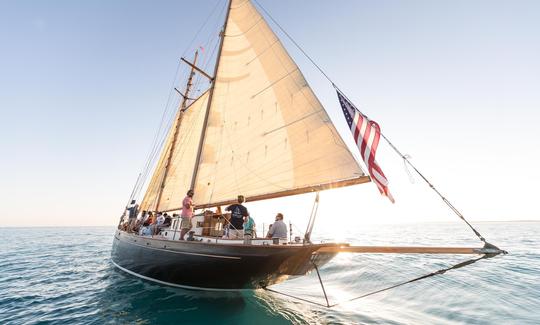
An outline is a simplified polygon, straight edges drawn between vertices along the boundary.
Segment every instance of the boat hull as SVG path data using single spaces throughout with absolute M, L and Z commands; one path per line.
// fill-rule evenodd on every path
M 210 243 L 166 240 L 140 236 L 117 230 L 113 244 L 111 257 L 113 264 L 122 270 L 145 279 L 168 285 L 187 288 L 214 290 L 231 290 L 263 288 L 283 281 L 292 276 L 304 275 L 313 269 L 314 265 L 321 266 L 334 257 L 336 253 L 316 253 L 322 247 L 335 246 L 339 244 L 289 245 L 229 245 Z

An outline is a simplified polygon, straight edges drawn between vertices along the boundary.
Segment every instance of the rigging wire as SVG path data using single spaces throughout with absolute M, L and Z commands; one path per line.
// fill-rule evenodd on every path
M 152 168 L 152 163 L 157 156 L 165 141 L 167 132 L 162 131 L 168 129 L 164 126 L 170 125 L 170 117 L 165 124 L 166 117 L 168 114 L 172 98 L 175 93 L 174 89 L 179 73 L 180 69 L 182 66 L 179 60 L 176 70 L 174 78 L 170 89 L 168 98 L 165 106 L 162 115 L 158 128 L 156 132 L 150 149 L 141 172 L 142 176 L 135 186 L 136 189 L 134 197 L 138 197 L 144 185 L 146 184 L 147 178 Z M 207 25 L 211 18 L 219 7 L 220 3 L 227 2 L 218 0 L 212 10 L 186 47 L 180 56 L 184 56 L 191 47 L 199 35 Z M 179 105 L 174 105 L 175 107 Z
M 404 155 L 390 142 L 388 138 L 381 133 L 381 135 L 394 151 L 419 174 L 422 179 L 427 183 L 429 187 L 437 193 L 448 207 L 465 223 L 484 244 L 488 244 L 485 239 L 465 218 L 462 213 L 441 194 L 414 165 L 410 162 L 408 158 Z M 306 52 L 294 39 L 270 14 L 257 0 L 253 0 L 263 11 L 270 19 L 296 47 L 313 65 L 332 85 L 334 88 L 350 101 L 347 97 L 339 88 L 336 84 L 325 72 Z
M 144 169 L 144 176 L 139 186 L 139 192 L 143 186 L 146 182 L 148 176 L 152 168 L 152 162 L 156 160 L 157 156 L 163 147 L 166 137 L 167 133 L 163 131 L 169 129 L 162 126 L 171 125 L 175 115 L 171 115 L 166 123 L 161 123 L 157 133 L 157 136 L 154 141 L 154 145 L 150 154 L 147 160 L 147 163 Z M 205 21 L 184 51 L 180 57 L 184 56 L 197 38 L 198 36 L 210 20 L 210 19 L 214 14 L 219 6 L 219 0 L 216 5 Z M 174 89 L 174 85 L 176 82 L 176 76 L 173 83 L 173 84 L 169 93 L 169 99 L 175 93 Z M 164 114 L 162 120 L 167 114 L 169 106 L 170 100 L 169 100 L 165 108 Z M 174 107 L 178 107 L 178 101 L 181 99 L 177 99 L 177 101 Z M 180 67 L 180 61 L 177 68 Z M 159 140 L 162 136 L 163 138 Z
M 266 287 L 262 289 L 268 291 L 292 298 L 316 305 L 323 307 L 331 308 L 339 305 L 344 303 L 351 302 L 357 300 L 379 293 L 389 290 L 437 275 L 442 275 L 448 271 L 458 269 L 472 264 L 483 259 L 490 258 L 496 255 L 491 254 L 485 254 L 480 257 L 467 260 L 442 269 L 408 280 L 400 282 L 396 284 L 373 291 L 366 293 L 356 297 L 331 304 L 329 302 L 326 293 L 322 284 L 322 280 L 319 273 L 317 272 L 319 280 L 321 284 L 326 301 L 326 305 L 315 301 L 296 296 L 286 293 Z

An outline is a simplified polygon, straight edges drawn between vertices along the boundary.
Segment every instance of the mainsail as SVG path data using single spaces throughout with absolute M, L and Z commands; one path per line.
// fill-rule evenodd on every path
M 362 182 L 368 180 L 340 137 L 326 112 L 314 94 L 297 66 L 266 22 L 249 0 L 232 0 L 222 47 L 202 150 L 195 183 L 195 202 L 200 205 L 215 205 L 233 199 L 240 193 L 248 198 L 270 196 L 275 193 L 296 190 L 306 192 L 319 185 L 360 178 Z
M 365 175 L 336 130 L 328 115 L 294 62 L 264 19 L 249 0 L 234 0 L 230 3 L 214 80 L 205 114 L 198 114 L 195 122 L 182 121 L 182 130 L 188 127 L 194 131 L 177 146 L 184 155 L 176 155 L 172 162 L 175 172 L 165 182 L 164 196 L 158 210 L 165 211 L 180 209 L 183 194 L 191 187 L 195 190 L 194 201 L 198 207 L 209 207 L 231 203 L 240 194 L 251 200 L 264 199 L 368 182 L 370 178 Z M 162 156 L 144 199 L 144 203 L 155 201 L 165 162 Z M 207 99 L 200 98 L 193 112 L 200 112 L 202 104 Z M 152 204 L 146 204 L 147 209 L 153 209 Z M 184 130 L 178 136 L 186 137 Z

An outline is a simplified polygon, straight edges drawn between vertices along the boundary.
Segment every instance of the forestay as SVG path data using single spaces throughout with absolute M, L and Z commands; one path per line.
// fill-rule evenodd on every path
M 299 69 L 268 25 L 249 0 L 232 0 L 223 41 L 207 123 L 203 139 L 201 157 L 196 172 L 194 201 L 199 205 L 209 206 L 228 203 L 239 194 L 254 199 L 306 192 L 317 189 L 355 184 L 369 181 L 347 148 L 321 104 L 307 83 Z M 182 198 L 169 197 L 169 202 L 178 201 Z M 189 187 L 179 187 L 177 191 L 186 191 Z M 182 182 L 176 181 L 177 186 L 181 186 Z

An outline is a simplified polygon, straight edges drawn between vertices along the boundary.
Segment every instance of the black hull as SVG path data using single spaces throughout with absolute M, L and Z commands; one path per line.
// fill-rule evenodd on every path
M 336 253 L 315 253 L 319 248 L 338 245 L 333 244 L 307 245 L 303 246 L 275 245 L 264 246 L 256 245 L 229 245 L 210 243 L 165 240 L 138 236 L 117 230 L 115 236 L 112 249 L 112 262 L 119 268 L 127 272 L 145 279 L 168 285 L 187 288 L 199 289 L 230 290 L 263 288 L 283 281 L 292 276 L 304 275 L 313 269 L 313 263 L 320 267 L 334 257 Z

